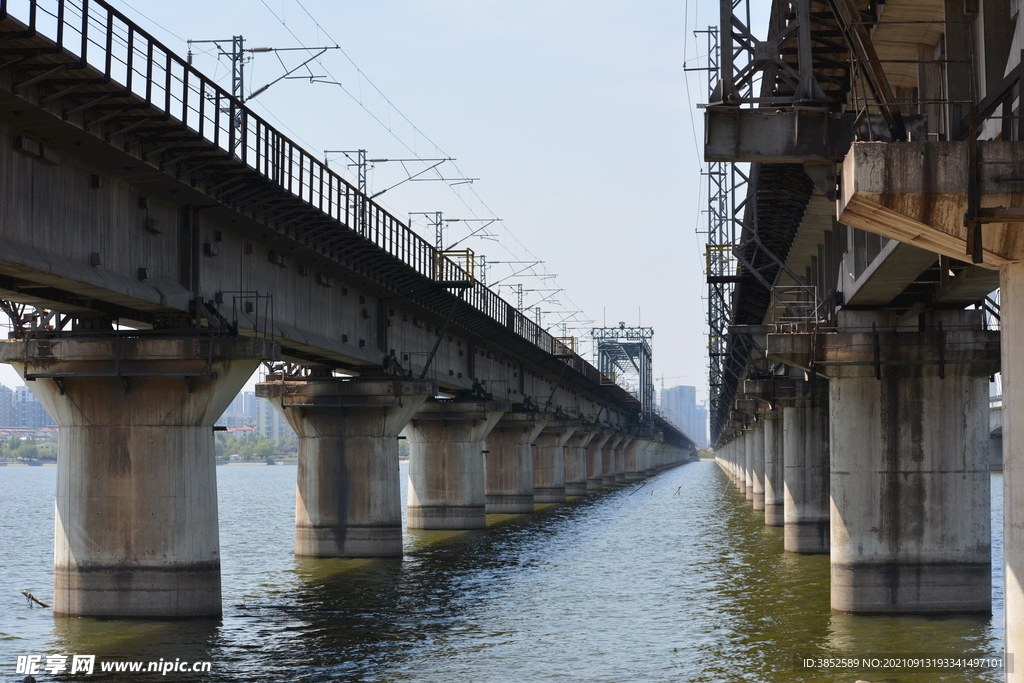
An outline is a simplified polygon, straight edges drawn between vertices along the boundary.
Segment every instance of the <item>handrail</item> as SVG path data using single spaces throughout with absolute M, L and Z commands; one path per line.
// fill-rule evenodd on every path
M 103 0 L 0 0 L 0 21 L 9 15 L 25 17 L 29 36 L 39 33 L 55 41 L 59 50 L 65 50 L 125 89 L 125 95 L 135 95 L 199 137 L 194 141 L 210 143 L 261 176 L 365 238 L 430 280 L 473 279 L 463 266 L 448 257 L 310 153 L 285 136 L 247 106 Z M 467 304 L 549 354 L 555 337 L 477 281 L 465 295 Z M 576 354 L 565 362 L 598 384 L 599 371 Z M 101 122 L 95 119 L 89 128 Z

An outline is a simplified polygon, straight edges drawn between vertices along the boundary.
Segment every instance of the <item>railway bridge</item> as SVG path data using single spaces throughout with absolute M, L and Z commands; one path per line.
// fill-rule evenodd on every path
M 1021 105 L 1024 35 L 1019 3 L 996 0 L 775 0 L 765 30 L 752 26 L 747 4 L 724 1 L 711 41 L 713 64 L 706 114 L 705 156 L 711 167 L 711 236 L 708 249 L 711 340 L 712 435 L 721 465 L 771 525 L 784 526 L 786 551 L 831 555 L 831 608 L 854 613 L 987 612 L 992 608 L 987 404 L 990 377 L 1001 370 L 1003 385 L 1005 602 L 1007 655 L 1024 651 L 1024 499 L 1021 492 L 1020 348 L 1024 270 L 1020 232 L 1024 215 L 1024 149 Z M 1024 681 L 1024 670 L 1008 668 L 1007 681 Z
M 60 426 L 55 541 L 55 612 L 69 615 L 175 617 L 217 615 L 221 610 L 213 424 L 261 362 L 273 367 L 256 391 L 280 408 L 300 439 L 295 548 L 302 556 L 401 557 L 403 540 L 396 438 L 403 429 L 411 445 L 408 527 L 426 529 L 481 529 L 489 512 L 521 513 L 620 481 L 638 480 L 691 459 L 694 442 L 577 354 L 572 338 L 555 338 L 474 278 L 472 254 L 440 251 L 103 0 L 0 0 L 0 305 L 14 322 L 11 338 L 0 343 L 0 360 L 15 367 Z

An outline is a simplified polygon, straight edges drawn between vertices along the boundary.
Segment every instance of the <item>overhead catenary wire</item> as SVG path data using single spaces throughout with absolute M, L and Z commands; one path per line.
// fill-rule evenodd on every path
M 344 49 L 340 48 L 340 52 L 355 70 L 360 84 L 364 81 L 387 103 L 389 115 L 394 110 L 410 127 L 414 133 L 431 145 L 443 156 L 451 156 L 420 129 L 399 109 L 361 69 Z M 416 148 L 411 146 L 396 133 L 390 122 L 385 123 L 383 119 L 366 106 L 361 96 L 356 96 L 337 79 L 321 60 L 316 60 L 330 78 L 332 83 L 336 85 L 365 111 L 400 144 L 413 155 L 418 155 Z M 325 37 L 335 44 L 341 44 L 323 26 L 304 5 L 301 0 L 294 1 Z M 515 234 L 501 219 L 495 219 L 517 246 L 533 257 L 538 258 Z M 260 0 L 263 5 L 300 45 L 306 45 L 279 15 L 267 4 L 266 0 Z M 468 191 L 491 216 L 498 215 L 483 200 L 472 185 L 467 185 Z M 455 195 L 468 211 L 476 217 L 477 213 L 469 202 L 458 192 L 452 188 Z M 453 160 L 452 165 L 460 176 L 467 177 Z M 508 249 L 503 243 L 498 242 L 506 252 L 515 256 L 520 255 Z M 565 297 L 574 307 L 581 308 L 569 297 Z

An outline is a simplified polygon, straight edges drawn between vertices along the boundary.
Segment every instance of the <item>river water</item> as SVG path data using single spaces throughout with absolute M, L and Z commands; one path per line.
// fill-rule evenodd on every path
M 48 609 L 31 608 L 19 592 L 25 588 L 49 603 L 52 592 L 52 535 L 56 468 L 0 468 L 0 681 L 15 681 L 17 655 L 94 654 L 98 661 L 210 661 L 211 674 L 100 674 L 57 677 L 37 675 L 37 680 L 125 680 L 439 682 L 625 681 L 854 683 L 858 679 L 907 683 L 1000 681 L 999 670 L 853 669 L 830 671 L 800 667 L 801 658 L 996 655 L 1002 650 L 1001 477 L 993 474 L 994 615 L 938 618 L 832 615 L 829 610 L 828 557 L 783 554 L 781 529 L 766 528 L 713 462 L 683 465 L 642 483 L 625 485 L 529 516 L 494 518 L 489 529 L 470 532 L 408 532 L 403 560 L 309 560 L 292 555 L 295 467 L 218 467 L 224 618 L 170 622 L 54 618 Z

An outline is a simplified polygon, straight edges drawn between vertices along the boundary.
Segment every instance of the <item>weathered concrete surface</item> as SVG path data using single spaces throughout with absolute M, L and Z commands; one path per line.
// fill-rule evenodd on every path
M 437 384 L 429 380 L 312 378 L 288 381 L 273 375 L 255 387 L 257 395 L 268 399 L 283 414 L 299 438 L 295 534 L 295 553 L 301 556 L 324 557 L 378 557 L 402 555 L 401 497 L 398 460 L 397 436 L 429 396 L 437 394 Z
M 765 490 L 764 486 L 765 468 L 765 443 L 764 438 L 765 424 L 763 419 L 757 419 L 747 437 L 749 441 L 750 487 L 750 493 L 749 498 L 755 511 L 763 511 L 765 507 Z
M 564 503 L 566 499 L 564 446 L 580 426 L 579 421 L 555 420 L 550 422 L 536 438 L 533 445 L 534 489 L 534 503 Z
M 633 437 L 627 435 L 619 442 L 614 451 L 614 483 L 625 483 L 626 479 L 625 456 L 625 452 L 627 448 L 634 439 Z
M 563 447 L 565 467 L 565 490 L 566 496 L 578 496 L 585 495 L 587 491 L 587 445 L 597 432 L 595 428 L 582 425 L 569 439 Z
M 603 487 L 612 486 L 616 483 L 616 476 L 615 472 L 616 464 L 616 453 L 622 441 L 626 438 L 625 435 L 619 432 L 613 432 L 602 449 L 601 456 L 601 482 Z
M 604 485 L 603 481 L 604 463 L 604 446 L 613 436 L 613 431 L 607 427 L 596 432 L 586 447 L 586 488 L 588 492 L 601 490 Z
M 647 438 L 637 438 L 626 448 L 624 457 L 625 477 L 625 482 L 633 482 L 640 481 L 646 478 L 646 473 L 647 465 L 646 454 L 653 442 Z
M 839 331 L 813 340 L 815 368 L 830 379 L 831 608 L 851 612 L 971 612 L 991 609 L 989 477 L 986 448 L 988 376 L 998 369 L 996 333 L 982 329 L 981 311 L 940 311 L 927 314 L 924 331 L 877 334 L 870 328 L 887 329 L 896 323 L 891 313 L 846 312 L 839 314 Z M 775 342 L 786 335 L 768 335 L 768 355 L 774 357 Z M 803 367 L 813 365 L 804 357 Z
M 406 427 L 405 432 L 410 445 L 409 487 L 407 521 L 408 527 L 416 529 L 473 529 L 486 527 L 483 442 L 508 407 L 508 403 L 489 401 L 439 401 L 426 403 Z
M 647 450 L 646 457 L 647 467 L 645 471 L 645 477 L 649 478 L 656 475 L 665 468 L 665 464 L 662 459 L 666 448 L 664 444 L 655 440 Z
M 991 603 L 989 476 L 985 451 L 987 376 L 951 375 L 946 377 L 856 378 L 830 380 L 830 400 L 832 441 L 831 520 L 832 608 L 853 612 L 952 612 L 989 611 Z
M 336 254 L 301 236 L 306 230 L 284 230 L 255 218 L 266 206 L 250 211 L 218 202 L 219 192 L 207 194 L 172 167 L 161 169 L 156 157 L 138 158 L 142 144 L 125 151 L 129 139 L 102 140 L 104 126 L 114 131 L 125 127 L 113 121 L 82 129 L 84 113 L 67 119 L 60 101 L 49 101 L 40 109 L 38 85 L 15 96 L 9 91 L 11 70 L 0 70 L 0 109 L 19 112 L 0 121 L 0 245 L 0 298 L 90 315 L 116 307 L 116 317 L 147 323 L 155 316 L 187 316 L 190 302 L 199 296 L 248 331 L 266 327 L 265 305 L 236 292 L 272 293 L 274 334 L 290 351 L 338 363 L 343 367 L 377 367 L 395 360 L 419 374 L 451 304 L 429 303 L 390 277 L 373 278 L 377 269 L 358 265 L 375 253 L 385 262 L 395 258 L 367 242 L 364 255 Z M 526 398 L 551 397 L 552 409 L 573 417 L 602 414 L 605 419 L 623 425 L 629 408 L 623 405 L 624 392 L 596 394 L 600 387 L 578 387 L 567 374 L 560 382 L 560 361 L 548 368 L 516 352 L 508 340 L 485 338 L 461 325 L 462 308 L 437 349 L 427 376 L 448 389 L 470 391 L 478 383 L 501 399 L 522 403 Z M 49 164 L 18 151 L 15 138 L 45 140 Z M 258 304 L 256 313 L 246 313 L 242 302 Z M 506 326 L 503 312 L 495 324 Z
M 754 497 L 754 486 L 753 482 L 754 474 L 754 444 L 755 432 L 753 423 L 750 429 L 744 431 L 742 438 L 744 444 L 742 482 L 742 491 L 747 501 L 753 501 Z
M 781 412 L 766 412 L 759 415 L 763 422 L 764 444 L 764 461 L 765 465 L 764 480 L 764 493 L 765 525 L 770 526 L 784 527 L 784 490 L 783 443 L 783 429 Z
M 924 327 L 916 320 L 910 325 L 897 328 L 897 317 L 891 313 L 876 313 L 868 311 L 841 311 L 838 315 L 839 332 L 807 333 L 784 333 L 767 335 L 767 353 L 770 358 L 830 378 L 847 378 L 922 374 L 935 376 L 966 372 L 991 374 L 999 371 L 999 332 L 982 329 L 982 311 L 927 311 L 923 313 Z
M 828 380 L 818 379 L 807 383 L 804 397 L 783 408 L 784 510 L 784 549 L 788 552 L 811 554 L 826 554 L 830 551 L 829 435 Z
M 101 617 L 182 617 L 215 616 L 221 613 L 220 566 L 213 425 L 263 358 L 274 359 L 278 346 L 264 339 L 104 338 L 0 341 L 0 361 L 12 364 L 60 427 L 56 496 L 54 610 L 56 614 Z
M 515 514 L 532 513 L 534 509 L 534 488 L 532 443 L 548 422 L 542 414 L 534 412 L 506 412 L 485 439 L 485 511 L 490 514 Z
M 964 223 L 969 175 L 975 171 L 968 162 L 968 142 L 914 142 L 894 144 L 863 142 L 853 144 L 843 163 L 838 212 L 839 220 L 843 223 L 963 261 L 967 253 L 967 228 Z M 1024 207 L 1024 181 L 1017 170 L 1024 155 L 1024 141 L 980 141 L 978 148 L 982 208 Z M 1024 233 L 1015 222 L 993 222 L 983 227 L 984 266 L 993 268 L 1024 259 Z

